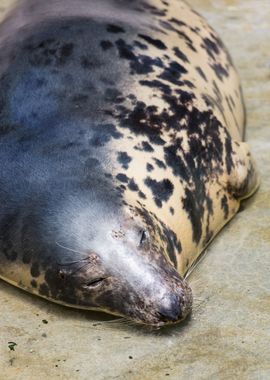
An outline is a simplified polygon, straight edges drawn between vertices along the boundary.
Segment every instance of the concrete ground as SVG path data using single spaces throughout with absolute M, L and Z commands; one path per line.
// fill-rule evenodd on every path
M 182 379 L 236 379 L 265 380 L 270 379 L 270 130 L 269 126 L 270 72 L 269 40 L 270 36 L 270 0 L 190 0 L 191 4 L 204 14 L 210 22 L 220 33 L 232 54 L 242 77 L 248 113 L 248 139 L 258 163 L 262 176 L 262 185 L 255 197 L 245 203 L 243 209 L 212 243 L 202 261 L 190 278 L 195 298 L 194 313 L 189 321 L 174 328 L 152 333 L 124 324 L 108 322 L 107 317 L 89 312 L 73 311 L 47 302 L 27 294 L 0 281 L 0 379 L 80 379 L 100 380 L 120 379 L 137 380 Z M 0 10 L 12 1 L 0 1 Z M 12 351 L 8 341 L 17 343 Z

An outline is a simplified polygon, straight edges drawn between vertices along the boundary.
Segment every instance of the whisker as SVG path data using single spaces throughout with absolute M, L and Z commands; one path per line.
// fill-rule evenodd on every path
M 73 275 L 84 268 L 91 263 L 87 262 L 85 262 L 84 264 L 79 267 L 74 269 L 71 273 L 71 275 Z
M 184 276 L 184 279 L 186 279 L 192 274 L 194 270 L 198 265 L 205 257 L 207 253 L 207 247 L 198 257 L 187 271 Z
M 81 260 L 74 261 L 63 263 L 58 262 L 56 263 L 60 266 L 67 266 L 77 264 L 83 261 L 85 261 L 89 258 L 85 258 L 83 259 L 79 259 Z
M 69 251 L 76 253 L 83 254 L 83 252 L 75 250 L 71 248 L 65 246 L 56 241 L 55 243 L 60 247 Z
M 78 260 L 62 263 L 57 262 L 57 264 L 63 266 L 67 266 L 79 263 L 80 262 L 85 261 L 89 259 L 89 257 L 84 257 Z M 58 246 L 66 250 L 76 253 L 80 254 L 84 254 L 83 252 L 77 251 L 70 248 L 66 247 L 63 245 L 57 242 L 55 242 Z
M 188 283 L 191 288 L 195 288 L 198 287 L 196 288 L 202 287 L 205 282 L 206 281 L 204 281 L 200 278 L 199 277 L 195 278 L 194 276 L 190 278 L 189 279 Z
M 108 324 L 123 323 L 125 320 L 125 318 L 116 318 L 118 319 L 107 320 L 109 321 L 105 321 L 102 323 Z

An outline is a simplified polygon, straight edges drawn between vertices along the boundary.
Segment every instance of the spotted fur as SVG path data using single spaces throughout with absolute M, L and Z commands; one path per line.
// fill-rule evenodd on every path
M 59 1 L 22 0 L 0 27 L 0 43 L 2 54 L 0 70 L 0 137 L 1 141 L 0 202 L 0 276 L 9 282 L 48 299 L 71 306 L 100 309 L 145 323 L 158 325 L 183 319 L 191 309 L 191 292 L 182 277 L 193 264 L 207 244 L 238 210 L 240 200 L 254 192 L 258 184 L 257 172 L 247 144 L 243 142 L 245 117 L 241 86 L 231 59 L 223 43 L 206 21 L 185 3 L 177 0 L 127 1 L 118 0 L 88 1 Z

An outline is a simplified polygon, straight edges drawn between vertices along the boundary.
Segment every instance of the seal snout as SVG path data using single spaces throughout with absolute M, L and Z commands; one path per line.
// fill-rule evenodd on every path
M 156 314 L 158 320 L 158 324 L 162 324 L 176 323 L 181 321 L 187 317 L 190 313 L 192 309 L 192 292 L 190 288 L 187 283 L 183 280 L 180 285 L 179 291 L 175 290 L 165 296 L 159 303 Z

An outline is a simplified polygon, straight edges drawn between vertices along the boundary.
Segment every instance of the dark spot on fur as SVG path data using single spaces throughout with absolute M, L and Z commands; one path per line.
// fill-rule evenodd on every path
M 107 88 L 105 92 L 105 97 L 104 95 L 105 100 L 110 102 L 119 104 L 120 103 L 124 102 L 125 98 L 123 97 L 121 92 L 118 89 L 114 88 Z
M 32 252 L 28 251 L 26 251 L 23 256 L 22 260 L 24 264 L 29 264 L 31 262 L 32 256 Z
M 169 21 L 177 25 L 178 26 L 183 27 L 181 26 L 186 26 L 188 25 L 184 22 L 175 18 L 171 18 Z
M 117 25 L 111 24 L 107 26 L 107 31 L 110 33 L 123 33 L 126 31 L 121 27 Z
M 234 112 L 228 97 L 226 96 L 225 95 L 225 99 L 228 107 L 231 113 L 234 115 Z
M 133 178 L 129 181 L 128 188 L 132 191 L 137 191 L 139 190 L 138 186 L 135 182 Z
M 180 95 L 180 101 L 184 104 L 191 102 L 192 102 L 192 101 L 195 97 L 194 93 L 192 93 L 179 89 L 178 89 L 174 91 L 176 92 L 176 93 Z
M 203 209 L 203 205 L 200 201 L 200 200 L 196 198 L 195 193 L 187 188 L 185 191 L 185 196 L 182 200 L 183 202 L 183 206 L 188 215 L 189 218 L 192 226 L 193 240 L 196 244 L 198 244 L 201 238 L 202 232 L 202 218 L 204 210 Z
M 228 199 L 226 195 L 224 195 L 221 200 L 221 207 L 224 213 L 224 219 L 227 219 L 228 217 L 229 212 Z
M 169 95 L 172 91 L 169 85 L 163 83 L 162 81 L 158 80 L 154 79 L 156 80 L 143 80 L 139 81 L 140 84 L 144 86 L 146 86 L 152 88 L 156 88 L 160 90 L 160 91 L 165 93 Z
M 97 63 L 93 61 L 90 57 L 86 56 L 82 56 L 81 59 L 81 66 L 85 69 L 94 69 L 92 68 L 97 67 Z
M 183 80 L 183 84 L 192 89 L 196 87 L 191 81 L 187 80 Z
M 156 158 L 154 158 L 154 160 L 156 164 L 159 168 L 166 169 L 166 166 L 164 162 Z
M 31 286 L 34 288 L 37 288 L 37 284 L 36 280 L 33 279 L 31 282 Z
M 134 45 L 143 50 L 148 50 L 148 46 L 147 45 L 142 43 L 139 41 L 135 40 L 134 43 Z
M 139 75 L 146 74 L 150 73 L 154 71 L 154 66 L 161 67 L 163 66 L 162 60 L 159 58 L 151 57 L 146 55 L 138 54 L 136 55 L 133 50 L 135 49 L 130 45 L 126 44 L 126 42 L 122 39 L 120 39 L 116 41 L 116 45 L 118 49 L 119 55 L 120 57 L 130 61 L 130 64 L 131 74 L 137 74 Z
M 207 230 L 206 235 L 204 239 L 203 244 L 205 246 L 210 242 L 213 236 L 213 231 L 211 231 Z
M 62 65 L 66 63 L 68 59 L 73 53 L 74 45 L 71 43 L 66 43 L 61 45 L 60 41 L 54 39 L 50 38 L 42 41 L 35 44 L 29 44 L 24 47 L 29 53 L 29 60 L 32 65 L 37 66 L 50 66 L 48 65 L 57 66 Z
M 164 148 L 165 159 L 167 166 L 171 167 L 173 170 L 174 175 L 177 175 L 181 177 L 184 181 L 189 182 L 189 178 L 190 180 L 188 169 L 185 164 L 183 159 L 178 154 L 178 148 L 176 144 L 174 145 L 168 146 Z
M 196 69 L 200 76 L 207 82 L 207 78 L 205 74 L 201 68 L 200 67 L 196 67 Z
M 230 174 L 232 169 L 233 169 L 234 165 L 233 160 L 233 156 L 232 158 L 233 152 L 231 138 L 227 137 L 225 142 L 226 158 L 226 166 L 228 174 Z
M 120 182 L 127 183 L 128 183 L 129 179 L 124 173 L 120 173 L 116 175 L 116 180 L 117 178 Z
M 119 152 L 118 155 L 117 159 L 120 164 L 121 164 L 124 169 L 128 169 L 129 164 L 132 160 L 132 158 L 125 152 Z
M 148 106 L 143 102 L 137 102 L 133 110 L 129 110 L 128 108 L 122 107 L 120 112 L 116 116 L 120 121 L 122 127 L 128 128 L 137 135 L 147 135 L 151 143 L 162 145 L 166 142 L 160 137 L 161 123 L 160 116 L 158 115 L 156 106 Z M 149 148 L 148 145 L 142 145 L 147 149 Z M 140 147 L 136 147 L 136 149 L 141 149 Z
M 16 225 L 16 223 L 18 219 L 18 215 L 15 211 L 15 213 L 8 214 L 1 218 L 0 221 L 0 249 L 8 261 L 14 261 L 17 259 L 18 255 L 13 243 L 14 239 L 14 229 Z
M 31 267 L 31 273 L 32 277 L 36 277 L 35 278 L 40 276 L 39 264 L 36 262 L 34 262 Z
M 159 20 L 159 22 L 160 26 L 167 30 L 172 31 L 174 31 L 175 30 L 173 26 L 168 22 L 163 20 Z
M 75 94 L 72 98 L 72 102 L 78 104 L 86 103 L 88 101 L 89 97 L 88 95 L 84 94 Z
M 167 10 L 165 9 L 161 9 L 145 1 L 141 2 L 142 8 L 137 8 L 140 9 L 143 13 L 147 12 L 153 15 L 162 17 L 165 16 L 166 16 Z
M 133 47 L 130 45 L 126 44 L 126 42 L 122 39 L 120 39 L 115 42 L 115 43 L 118 49 L 119 55 L 122 58 L 129 60 L 136 60 L 136 56 L 133 52 Z
M 140 75 L 154 72 L 154 66 L 161 67 L 163 66 L 162 62 L 160 58 L 154 58 L 144 55 L 138 55 L 136 61 L 132 62 L 130 65 L 131 70 L 131 74 L 135 73 Z
M 197 52 L 196 48 L 194 47 L 192 39 L 184 32 L 179 30 L 177 30 L 177 33 L 180 38 L 184 40 L 186 44 L 192 51 Z
M 39 294 L 42 296 L 49 297 L 49 292 L 50 294 L 48 286 L 47 287 L 46 283 L 44 283 L 40 285 L 39 290 Z
M 8 123 L 1 123 L 0 128 L 0 136 L 2 136 L 7 135 L 13 131 L 15 131 L 17 129 L 17 125 Z
M 169 207 L 171 208 L 169 209 L 172 216 L 173 214 L 174 216 L 174 208 L 173 207 Z
M 146 199 L 146 195 L 141 191 L 139 191 L 138 194 L 141 199 Z
M 105 51 L 113 47 L 113 43 L 111 41 L 107 40 L 102 40 L 100 43 L 101 48 Z
M 177 267 L 177 263 L 176 254 L 180 254 L 182 250 L 181 242 L 178 240 L 176 234 L 163 223 L 161 221 L 162 231 L 160 231 L 161 238 L 166 244 L 166 252 L 168 255 L 171 262 L 173 263 L 174 267 Z
M 146 167 L 148 172 L 150 172 L 154 170 L 153 164 L 152 166 L 150 163 L 149 164 L 148 162 Z
M 96 169 L 98 165 L 99 166 L 100 165 L 100 161 L 97 159 L 93 157 L 88 157 L 85 162 L 85 167 L 87 171 L 91 171 Z
M 71 56 L 72 52 L 73 52 L 74 46 L 72 43 L 66 43 L 68 44 L 64 44 L 61 49 L 61 58 L 63 61 L 64 57 L 65 59 Z
M 220 54 L 220 50 L 217 44 L 213 41 L 207 37 L 203 39 L 203 44 L 201 45 L 207 52 L 210 57 L 214 60 L 216 59 L 216 55 Z
M 176 56 L 177 57 L 183 61 L 183 62 L 188 63 L 189 63 L 189 60 L 185 54 L 181 51 L 180 51 L 178 47 L 174 47 L 173 50 Z
M 169 179 L 165 179 L 160 181 L 156 181 L 156 180 L 149 177 L 147 177 L 144 182 L 151 190 L 154 197 L 155 202 L 159 208 L 160 206 L 161 208 L 163 200 L 164 202 L 168 201 L 171 196 L 173 192 L 174 187 L 172 183 Z
M 220 63 L 216 63 L 210 66 L 212 67 L 212 68 L 216 74 L 218 78 L 222 81 L 223 81 L 223 78 L 229 77 L 229 73 L 228 72 Z
M 207 96 L 206 94 L 202 94 L 202 97 L 206 105 L 206 106 L 210 108 L 210 107 L 214 107 L 214 103 L 212 99 Z
M 164 80 L 171 82 L 171 83 L 180 85 L 183 83 L 178 80 L 183 74 L 187 73 L 187 70 L 181 65 L 175 61 L 171 61 L 173 62 L 170 62 L 169 66 L 164 69 L 164 70 L 158 77 Z
M 154 150 L 152 146 L 146 141 L 144 141 L 140 144 L 142 145 L 142 150 L 146 152 L 154 152 Z
M 138 35 L 138 36 L 157 48 L 162 50 L 166 50 L 167 48 L 165 44 L 160 40 L 158 39 L 154 39 L 149 36 L 141 34 Z
M 236 106 L 235 102 L 234 101 L 234 100 L 231 95 L 229 95 L 229 99 L 233 108 L 237 107 Z
M 122 137 L 121 133 L 117 131 L 116 127 L 112 124 L 102 124 L 93 126 L 92 125 L 93 135 L 89 142 L 92 146 L 97 147 L 99 147 L 103 146 L 109 142 L 112 138 L 114 139 L 118 139 Z

